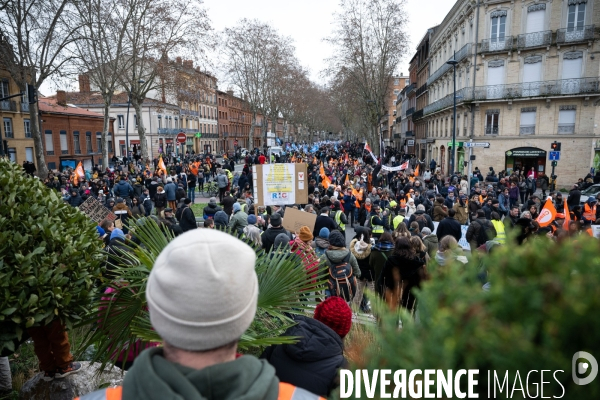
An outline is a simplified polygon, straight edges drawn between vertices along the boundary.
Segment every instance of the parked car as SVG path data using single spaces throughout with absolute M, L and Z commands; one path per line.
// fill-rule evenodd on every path
M 588 198 L 591 197 L 596 197 L 597 194 L 600 193 L 600 184 L 595 184 L 581 191 L 581 196 L 580 200 L 582 204 L 586 202 L 587 202 Z

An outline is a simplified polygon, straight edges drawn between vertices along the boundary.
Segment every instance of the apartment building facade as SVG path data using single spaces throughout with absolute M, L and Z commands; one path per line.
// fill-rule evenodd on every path
M 101 137 L 104 124 L 104 114 L 67 104 L 66 92 L 60 91 L 54 96 L 46 97 L 40 96 L 38 101 L 41 123 L 41 130 L 44 140 L 44 156 L 49 170 L 62 170 L 68 167 L 75 168 L 80 161 L 86 171 L 91 171 L 94 165 L 102 166 L 102 146 Z M 113 126 L 114 118 L 110 119 L 109 126 L 109 134 L 107 138 L 107 150 L 109 160 L 114 156 L 114 131 Z
M 0 101 L 0 120 L 2 123 L 0 127 L 0 146 L 4 145 L 3 141 L 7 140 L 8 157 L 13 161 L 20 164 L 24 161 L 28 161 L 36 163 L 34 152 L 34 143 L 31 135 L 29 105 L 27 96 L 20 96 Z M 10 75 L 8 71 L 0 69 L 0 98 L 8 97 L 20 93 L 20 90 Z
M 565 184 L 573 182 L 588 173 L 596 160 L 600 162 L 599 122 L 600 82 L 598 28 L 600 24 L 600 7 L 591 0 L 481 1 L 477 3 L 459 0 L 431 37 L 428 87 L 429 103 L 423 110 L 423 119 L 427 125 L 427 158 L 436 160 L 444 172 L 448 172 L 453 124 L 453 67 L 446 62 L 453 58 L 456 62 L 456 91 L 457 113 L 456 123 L 457 157 L 456 169 L 465 173 L 469 152 L 464 143 L 471 140 L 490 143 L 489 148 L 474 148 L 473 153 L 476 157 L 474 165 L 484 169 L 492 165 L 496 170 L 531 169 L 548 174 L 551 169 L 547 154 L 553 141 L 562 142 L 562 155 L 555 172 Z

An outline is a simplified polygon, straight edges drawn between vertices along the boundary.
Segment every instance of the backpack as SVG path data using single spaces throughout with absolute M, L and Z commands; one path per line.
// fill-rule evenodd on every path
M 491 240 L 491 239 L 488 235 L 489 226 L 491 225 L 491 222 L 487 221 L 488 222 L 484 225 L 477 221 L 473 221 L 473 223 L 480 225 L 480 228 L 476 238 L 477 244 L 478 247 L 484 244 L 489 240 Z
M 349 251 L 347 256 L 339 263 L 335 264 L 329 258 L 326 253 L 325 253 L 328 260 L 331 265 L 329 268 L 329 277 L 328 286 L 332 296 L 340 297 L 349 302 L 352 300 L 357 289 L 357 282 L 356 278 L 353 274 L 352 268 L 349 262 L 351 254 Z

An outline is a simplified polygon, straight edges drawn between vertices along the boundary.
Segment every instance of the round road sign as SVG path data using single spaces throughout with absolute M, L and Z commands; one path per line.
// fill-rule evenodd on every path
M 176 139 L 178 143 L 182 144 L 186 142 L 187 138 L 185 133 L 183 132 L 179 132 L 176 138 Z

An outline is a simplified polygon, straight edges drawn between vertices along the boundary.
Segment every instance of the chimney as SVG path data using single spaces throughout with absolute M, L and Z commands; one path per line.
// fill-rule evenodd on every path
M 183 61 L 183 63 L 184 67 L 188 68 L 193 69 L 193 61 L 191 60 L 187 60 Z
M 56 96 L 56 100 L 57 104 L 62 106 L 66 107 L 67 103 L 66 92 L 63 90 L 58 90 Z
M 180 57 L 176 57 L 176 60 L 177 64 L 181 65 L 182 63 L 182 58 Z
M 232 97 L 234 96 L 234 91 L 232 90 L 227 90 L 227 94 Z
M 85 74 L 81 74 L 78 76 L 79 80 L 79 91 L 82 93 L 89 93 L 91 90 L 89 76 Z

